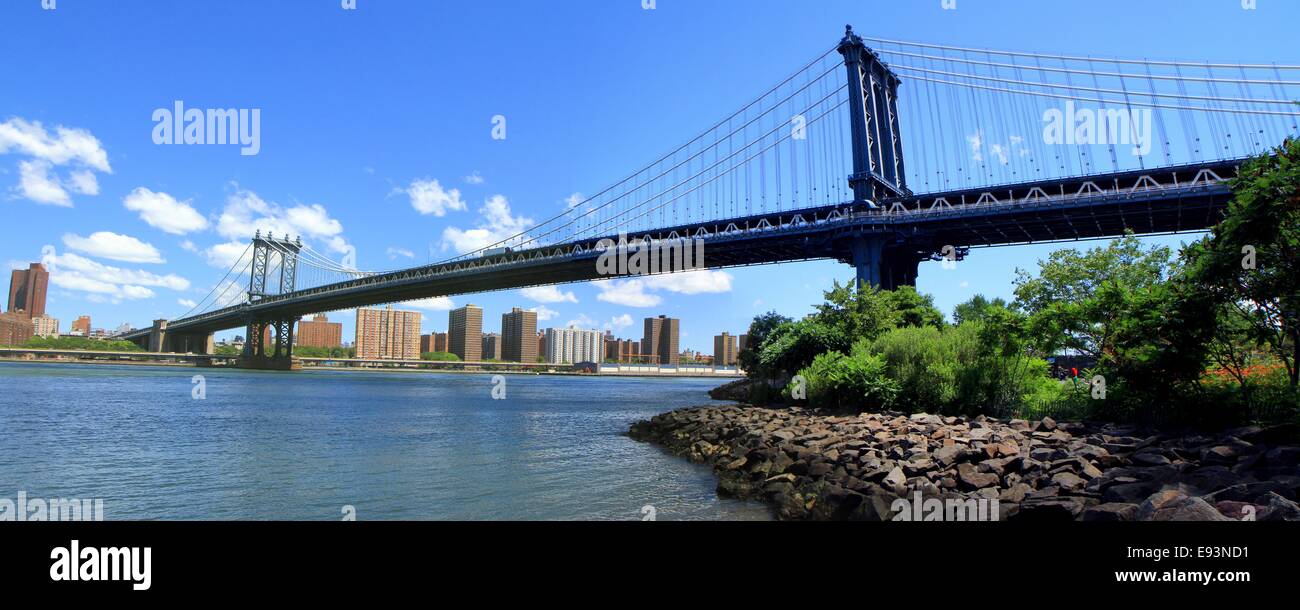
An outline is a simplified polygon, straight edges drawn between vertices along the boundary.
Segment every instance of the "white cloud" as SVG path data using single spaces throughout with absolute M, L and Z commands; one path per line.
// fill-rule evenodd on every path
M 966 137 L 968 143 L 969 143 L 971 151 L 971 157 L 973 161 L 983 161 L 983 156 L 981 150 L 983 142 L 983 137 L 982 130 L 978 130 L 973 134 Z
M 91 171 L 79 170 L 70 173 L 65 185 L 75 193 L 89 195 L 99 195 L 99 186 L 96 177 Z
M 189 281 L 173 274 L 161 275 L 142 270 L 132 270 L 109 266 L 73 253 L 54 256 L 51 272 L 51 279 L 60 274 L 66 273 L 78 275 L 106 283 L 119 284 L 129 284 L 165 288 L 177 291 L 187 290 L 190 286 Z
M 659 295 L 650 294 L 645 292 L 646 287 L 643 279 L 633 279 L 631 280 L 612 280 L 596 282 L 595 285 L 599 291 L 597 299 L 601 301 L 623 306 L 643 308 L 656 306 L 663 302 Z
M 558 316 L 559 312 L 540 305 L 539 306 L 528 310 L 536 312 L 539 321 L 545 321 L 553 319 Z
M 462 254 L 479 250 L 507 240 L 523 232 L 533 224 L 533 219 L 522 216 L 513 216 L 508 201 L 503 195 L 494 195 L 485 201 L 479 212 L 481 219 L 478 228 L 465 230 L 455 227 L 447 227 L 443 233 L 443 251 L 451 248 Z
M 524 297 L 539 303 L 559 303 L 564 302 L 579 303 L 577 298 L 572 291 L 562 291 L 557 287 L 552 285 L 524 288 L 519 291 Z
M 66 207 L 72 207 L 71 199 L 60 183 L 57 178 L 49 175 L 52 166 L 48 161 L 40 160 L 19 162 L 20 183 L 17 190 L 24 197 L 38 203 Z
M 74 162 L 108 174 L 112 171 L 107 159 L 107 155 L 100 142 L 89 131 L 59 126 L 55 128 L 56 137 L 52 137 L 38 121 L 28 122 L 17 117 L 0 124 L 0 155 L 14 151 L 58 165 L 63 165 Z
M 183 299 L 178 299 L 177 303 L 182 307 L 191 308 L 191 309 L 197 306 L 196 302 L 190 299 L 185 299 L 181 298 Z
M 477 170 L 470 175 L 464 178 L 465 182 L 472 185 L 480 185 L 484 183 L 484 179 Z
M 406 301 L 399 304 L 403 306 L 432 311 L 449 311 L 456 307 L 454 301 L 449 297 L 442 296 L 408 301 Z
M 122 201 L 127 210 L 138 212 L 141 219 L 151 226 L 171 234 L 180 235 L 201 230 L 208 228 L 208 221 L 191 206 L 189 200 L 181 202 L 165 192 L 155 192 L 143 187 L 138 187 L 129 193 Z
M 594 320 L 593 320 L 585 314 L 579 314 L 578 318 L 566 322 L 565 327 L 575 327 L 581 329 L 595 329 L 599 324 Z
M 196 253 L 199 251 L 196 245 L 192 241 L 188 240 L 181 241 L 180 247 L 185 250 L 191 252 Z
M 732 276 L 728 273 L 720 271 L 697 270 L 688 272 L 645 276 L 636 276 L 631 279 L 598 281 L 593 283 L 599 291 L 598 300 L 624 306 L 644 308 L 657 306 L 663 302 L 662 297 L 651 292 L 660 290 L 685 295 L 724 293 L 731 291 Z
M 16 189 L 21 196 L 41 204 L 70 207 L 72 203 L 67 191 L 87 195 L 98 195 L 99 187 L 94 171 L 112 173 L 106 153 L 99 141 L 86 130 L 57 126 L 53 136 L 38 122 L 29 122 L 19 118 L 13 118 L 0 124 L 0 154 L 16 153 L 31 158 L 19 163 L 20 182 Z M 54 167 L 70 164 L 83 168 L 71 172 L 65 179 L 53 174 Z
M 409 198 L 412 207 L 422 215 L 433 215 L 439 217 L 445 216 L 448 211 L 462 211 L 468 208 L 462 199 L 458 189 L 444 189 L 436 179 L 413 180 L 406 189 L 397 189 L 397 192 L 404 192 Z
M 236 191 L 229 196 L 216 224 L 216 232 L 231 242 L 209 250 L 210 262 L 217 253 L 211 251 L 219 247 L 230 249 L 231 243 L 239 242 L 242 249 L 257 231 L 264 235 L 271 234 L 280 237 L 287 235 L 293 238 L 301 237 L 306 240 L 316 240 L 324 244 L 328 250 L 342 254 L 350 253 L 354 249 L 342 236 L 343 228 L 342 223 L 331 217 L 324 206 L 317 204 L 298 204 L 287 208 L 264 200 L 252 191 L 241 189 L 236 186 Z
M 571 210 L 583 203 L 586 199 L 583 194 L 579 192 L 575 192 L 565 199 L 566 208 Z
M 100 231 L 85 237 L 70 233 L 63 235 L 62 240 L 65 245 L 72 250 L 107 259 L 135 263 L 161 263 L 165 262 L 160 253 L 154 246 L 130 236 L 104 231 Z
M 160 275 L 141 270 L 132 270 L 109 266 L 72 253 L 54 256 L 50 266 L 50 280 L 54 285 L 68 290 L 85 293 L 85 298 L 93 302 L 118 304 L 125 300 L 139 300 L 153 298 L 155 294 L 151 287 L 182 291 L 190 289 L 190 282 L 174 274 Z
M 731 291 L 732 274 L 721 271 L 696 270 L 687 272 L 646 276 L 643 278 L 648 288 L 653 289 L 660 289 L 675 293 L 684 294 L 726 293 Z
M 633 318 L 627 313 L 621 315 L 612 317 L 610 321 L 605 324 L 605 328 L 611 330 L 619 330 L 631 326 L 633 323 Z
M 237 267 L 242 262 L 243 256 L 249 248 L 248 244 L 240 241 L 231 241 L 217 244 L 207 249 L 204 253 L 209 265 L 221 269 L 229 269 Z
M 409 258 L 408 259 L 414 258 L 414 253 L 408 249 L 397 247 L 387 247 L 387 254 L 393 261 L 399 257 Z

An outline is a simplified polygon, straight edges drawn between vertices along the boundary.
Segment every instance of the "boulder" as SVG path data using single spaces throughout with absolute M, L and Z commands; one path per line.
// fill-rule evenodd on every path
M 1267 501 L 1265 510 L 1259 512 L 1258 520 L 1265 521 L 1300 521 L 1300 507 L 1297 503 L 1270 491 L 1266 496 Z
M 1141 521 L 1228 521 L 1229 519 L 1223 515 L 1211 504 L 1202 498 L 1189 496 L 1178 490 L 1165 490 L 1151 495 L 1139 508 L 1135 519 Z
M 1042 522 L 1045 521 L 1072 521 L 1079 517 L 1086 507 L 1086 501 L 1080 498 L 1068 497 L 1054 497 L 1039 499 L 1028 498 L 1019 504 L 1019 509 L 1006 520 L 1011 521 Z
M 998 474 L 979 472 L 978 467 L 973 464 L 968 463 L 958 464 L 958 479 L 966 488 L 974 490 L 997 485 L 1000 480 Z

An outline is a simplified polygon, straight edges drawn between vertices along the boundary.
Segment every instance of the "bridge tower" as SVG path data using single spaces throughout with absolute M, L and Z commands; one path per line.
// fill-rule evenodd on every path
M 295 288 L 298 259 L 302 246 L 300 239 L 290 240 L 287 234 L 283 239 L 278 239 L 269 233 L 264 237 L 257 231 L 253 240 L 253 252 L 247 301 L 248 305 L 254 305 L 268 297 L 293 292 Z M 299 368 L 292 358 L 294 326 L 296 319 L 265 319 L 251 313 L 248 318 L 244 351 L 240 363 L 241 368 L 288 370 Z
M 854 197 L 853 210 L 869 212 L 879 208 L 878 202 L 885 199 L 912 195 L 907 186 L 897 100 L 900 79 L 849 25 L 836 50 L 844 56 L 847 75 L 853 172 L 848 178 Z M 915 284 L 919 262 L 930 257 L 928 243 L 918 248 L 914 238 L 880 233 L 857 233 L 845 237 L 836 244 L 842 261 L 855 265 L 858 283 L 892 290 L 898 286 Z
M 897 95 L 900 79 L 860 37 L 854 33 L 850 24 L 836 50 L 844 56 L 847 73 L 853 169 L 849 182 L 854 194 L 854 203 L 874 208 L 878 200 L 911 194 L 906 185 L 905 169 L 897 108 Z

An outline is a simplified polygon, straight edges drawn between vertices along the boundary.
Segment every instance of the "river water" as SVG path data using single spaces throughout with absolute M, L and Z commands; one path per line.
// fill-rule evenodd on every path
M 491 519 L 496 520 L 638 520 L 651 511 L 658 520 L 771 519 L 770 511 L 760 504 L 717 498 L 712 471 L 622 435 L 631 422 L 679 407 L 709 403 L 706 393 L 719 380 L 508 375 L 495 400 L 492 375 L 347 371 L 261 372 L 181 367 L 0 363 L 0 497 L 103 499 L 105 519 L 268 520 L 334 520 L 353 509 L 357 520 Z

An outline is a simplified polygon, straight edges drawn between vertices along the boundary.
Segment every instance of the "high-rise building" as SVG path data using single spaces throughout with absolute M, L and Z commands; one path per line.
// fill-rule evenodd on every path
M 435 352 L 448 352 L 448 337 L 447 333 L 432 333 L 421 336 L 421 347 L 420 349 L 422 353 Z
M 516 307 L 509 312 L 502 315 L 502 350 L 501 359 L 510 362 L 535 363 L 539 354 L 537 350 L 539 346 L 535 338 L 537 331 L 537 312 L 524 310 Z
M 419 359 L 421 314 L 419 312 L 394 310 L 391 306 L 385 309 L 357 309 L 356 332 L 355 342 L 357 358 L 378 359 Z
M 45 314 L 47 292 L 49 277 L 49 273 L 41 263 L 31 263 L 28 270 L 13 270 L 11 274 L 11 281 L 7 311 L 13 313 L 21 312 L 29 318 L 41 316 Z
M 605 359 L 611 361 L 622 363 L 636 362 L 640 360 L 641 350 L 641 341 L 629 339 L 623 339 L 611 338 L 607 333 L 605 343 Z
M 574 364 L 588 362 L 601 362 L 604 351 L 604 338 L 600 330 L 583 330 L 572 327 L 565 329 L 546 329 L 546 361 L 553 364 Z
M 658 356 L 650 360 L 663 364 L 677 365 L 679 361 L 679 342 L 680 320 L 661 315 L 655 318 L 645 318 L 644 323 L 644 333 L 641 351 L 643 355 Z
M 0 313 L 0 345 L 8 345 L 17 346 L 25 343 L 35 335 L 32 321 L 24 313 L 12 312 L 6 313 Z
M 71 334 L 82 336 L 89 337 L 91 333 L 91 318 L 85 315 L 81 315 L 71 324 Z
M 484 360 L 502 360 L 502 345 L 501 336 L 495 333 L 488 333 L 482 335 L 481 343 L 482 347 L 481 358 Z
M 732 366 L 737 363 L 738 349 L 738 344 L 737 337 L 730 335 L 727 331 L 714 337 L 713 362 L 715 366 Z
M 34 336 L 43 337 L 57 337 L 59 334 L 59 320 L 45 315 L 31 317 Z
M 538 360 L 545 360 L 547 352 L 547 344 L 545 331 L 539 331 L 537 338 Z
M 299 321 L 295 339 L 297 346 L 325 348 L 337 348 L 342 346 L 342 324 L 329 322 L 327 316 L 323 314 L 318 314 L 309 321 Z
M 480 361 L 482 357 L 482 320 L 483 312 L 481 308 L 472 304 L 467 305 L 449 312 L 448 337 L 448 351 L 456 355 L 463 361 Z

